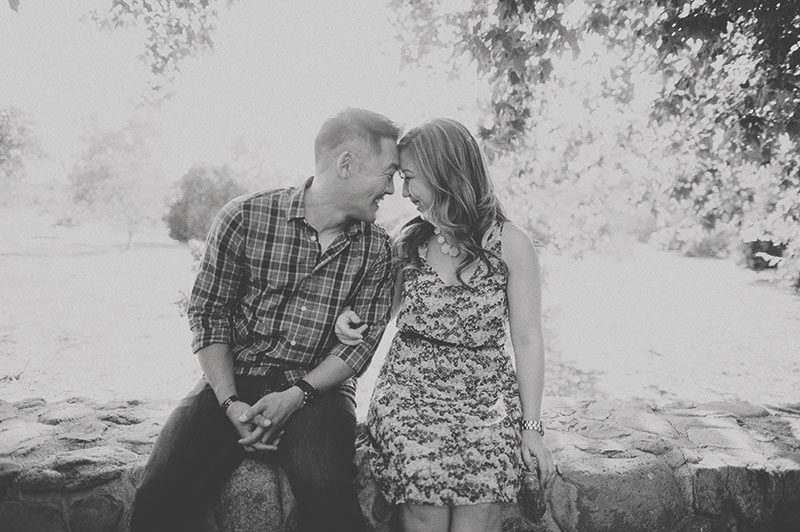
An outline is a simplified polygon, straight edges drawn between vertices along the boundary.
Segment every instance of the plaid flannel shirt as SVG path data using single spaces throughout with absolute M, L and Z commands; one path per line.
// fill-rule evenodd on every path
M 265 191 L 233 200 L 220 210 L 212 224 L 189 303 L 188 314 L 193 336 L 192 348 L 194 352 L 213 343 L 226 343 L 232 346 L 235 375 L 262 376 L 275 369 L 283 371 L 290 384 L 301 378 L 329 355 L 340 356 L 359 376 L 365 371 L 380 340 L 390 316 L 393 285 L 393 261 L 391 245 L 385 230 L 374 224 L 355 221 L 322 253 L 316 232 L 305 220 L 304 192 L 314 179 L 310 178 L 300 187 Z M 334 333 L 335 319 L 348 304 L 370 326 L 362 344 L 347 346 L 339 342 Z

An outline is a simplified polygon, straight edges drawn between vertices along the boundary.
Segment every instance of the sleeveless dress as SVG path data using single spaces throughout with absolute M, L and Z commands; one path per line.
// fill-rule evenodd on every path
M 515 502 L 520 487 L 522 467 L 519 424 L 521 413 L 517 383 L 510 355 L 506 347 L 507 333 L 506 269 L 497 258 L 489 255 L 493 272 L 481 260 L 468 281 L 474 291 L 460 284 L 446 285 L 426 261 L 427 245 L 420 246 L 421 270 L 405 270 L 402 286 L 403 303 L 397 318 L 398 329 L 379 375 L 370 403 L 367 420 L 368 450 L 372 472 L 383 494 L 390 504 L 466 505 L 493 502 Z M 497 223 L 488 234 L 486 248 L 501 256 L 502 223 Z

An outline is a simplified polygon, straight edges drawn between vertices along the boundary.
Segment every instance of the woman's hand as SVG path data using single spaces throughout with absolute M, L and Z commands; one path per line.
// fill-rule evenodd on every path
M 529 471 L 533 472 L 538 470 L 538 476 L 541 488 L 547 488 L 552 482 L 557 472 L 557 466 L 550 451 L 544 443 L 543 438 L 538 432 L 530 430 L 523 430 L 521 449 L 523 460 Z
M 363 323 L 357 314 L 349 307 L 345 307 L 343 311 L 338 317 L 335 323 L 335 333 L 340 342 L 346 345 L 352 346 L 360 344 L 363 340 L 363 334 L 369 326 Z

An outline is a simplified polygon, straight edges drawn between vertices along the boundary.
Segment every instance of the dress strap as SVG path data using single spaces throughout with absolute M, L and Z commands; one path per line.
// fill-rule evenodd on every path
M 495 253 L 499 256 L 501 256 L 502 248 L 501 241 L 502 243 L 502 233 L 504 225 L 504 221 L 497 220 L 489 230 L 486 240 L 485 248 Z

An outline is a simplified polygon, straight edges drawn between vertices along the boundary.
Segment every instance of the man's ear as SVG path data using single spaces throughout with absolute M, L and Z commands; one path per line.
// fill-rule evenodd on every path
M 352 172 L 354 170 L 355 158 L 353 153 L 349 151 L 343 151 L 338 157 L 336 161 L 336 166 L 338 174 L 343 177 L 348 177 Z

